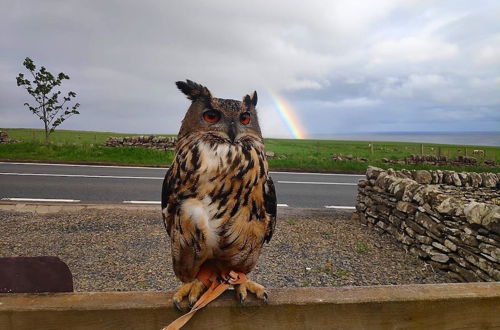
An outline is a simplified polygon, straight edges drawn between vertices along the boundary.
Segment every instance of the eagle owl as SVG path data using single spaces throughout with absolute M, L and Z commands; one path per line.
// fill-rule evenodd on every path
M 247 274 L 255 267 L 263 245 L 271 239 L 276 224 L 276 198 L 274 185 L 270 176 L 256 110 L 257 94 L 247 95 L 240 101 L 213 97 L 208 88 L 188 80 L 176 82 L 177 86 L 192 102 L 183 120 L 178 137 L 175 158 L 164 179 L 162 190 L 162 211 L 164 224 L 171 241 L 171 250 L 174 273 L 184 283 L 173 296 L 174 303 L 177 307 L 186 295 L 191 306 L 206 289 L 196 277 L 203 263 L 212 263 L 220 270 L 232 270 Z M 263 286 L 252 281 L 237 286 L 235 290 L 242 304 L 249 291 L 259 298 L 267 300 L 267 295 Z

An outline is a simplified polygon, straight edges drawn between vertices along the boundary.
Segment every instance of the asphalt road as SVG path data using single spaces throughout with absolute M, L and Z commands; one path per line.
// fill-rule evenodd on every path
M 0 163 L 0 199 L 7 200 L 52 200 L 79 203 L 135 203 L 154 204 L 159 203 L 160 198 L 162 181 L 167 169 L 163 168 L 129 167 L 78 165 L 15 163 Z M 322 208 L 326 207 L 345 208 L 352 208 L 355 204 L 355 199 L 357 188 L 356 183 L 363 175 L 280 172 L 270 172 L 276 187 L 279 206 Z

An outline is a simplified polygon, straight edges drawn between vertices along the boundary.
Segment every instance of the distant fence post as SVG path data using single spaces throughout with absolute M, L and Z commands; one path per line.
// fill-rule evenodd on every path
M 420 147 L 420 154 L 423 155 L 424 153 L 424 144 L 421 144 Z
M 375 154 L 374 153 L 374 143 L 372 143 L 374 142 L 370 143 L 370 147 L 371 155 Z
M 466 146 L 465 148 L 465 155 L 467 158 L 468 155 L 468 151 Z

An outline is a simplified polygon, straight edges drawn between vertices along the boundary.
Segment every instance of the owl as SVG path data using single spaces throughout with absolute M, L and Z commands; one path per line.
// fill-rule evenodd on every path
M 256 109 L 257 93 L 244 96 L 241 101 L 213 97 L 207 87 L 188 80 L 176 82 L 177 87 L 192 101 L 183 120 L 178 136 L 175 158 L 163 181 L 161 203 L 164 226 L 170 238 L 173 267 L 176 277 L 183 283 L 172 298 L 175 305 L 179 310 L 181 301 L 187 296 L 191 306 L 207 288 L 196 277 L 203 264 L 210 263 L 220 270 L 231 270 L 247 274 L 255 267 L 264 243 L 269 242 L 275 229 L 277 204 L 274 184 L 268 172 L 268 166 Z M 241 304 L 250 292 L 267 301 L 267 293 L 262 285 L 250 280 L 234 287 Z

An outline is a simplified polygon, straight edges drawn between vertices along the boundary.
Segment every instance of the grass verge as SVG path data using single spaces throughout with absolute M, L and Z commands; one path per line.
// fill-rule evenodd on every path
M 44 144 L 33 142 L 16 144 L 0 145 L 0 159 L 7 160 L 22 160 L 55 162 L 73 162 L 102 163 L 132 165 L 166 166 L 173 161 L 174 151 L 164 151 L 133 147 L 116 148 L 94 145 Z
M 395 142 L 378 142 L 315 140 L 265 139 L 266 149 L 275 153 L 275 157 L 267 159 L 272 169 L 330 172 L 363 173 L 369 165 L 385 168 L 430 169 L 438 168 L 444 170 L 487 172 L 500 172 L 500 167 L 488 167 L 481 163 L 485 160 L 494 160 L 496 164 L 500 162 L 500 147 L 450 145 Z M 27 129 L 5 129 L 10 137 L 21 142 L 14 144 L 0 144 L 0 160 L 19 160 L 63 162 L 105 163 L 116 164 L 161 166 L 168 166 L 172 161 L 175 154 L 171 151 L 164 151 L 133 147 L 112 148 L 103 146 L 108 136 L 129 136 L 141 134 L 129 134 L 106 132 L 74 131 L 58 130 L 51 135 L 51 144 L 47 145 L 43 143 L 43 130 Z M 412 154 L 440 154 L 452 159 L 462 155 L 472 155 L 473 150 L 483 150 L 485 154 L 475 156 L 478 160 L 479 164 L 475 166 L 448 166 L 387 164 L 382 162 L 383 158 L 394 160 L 402 159 Z M 348 161 L 332 161 L 332 154 L 340 154 L 366 158 L 368 162 Z

